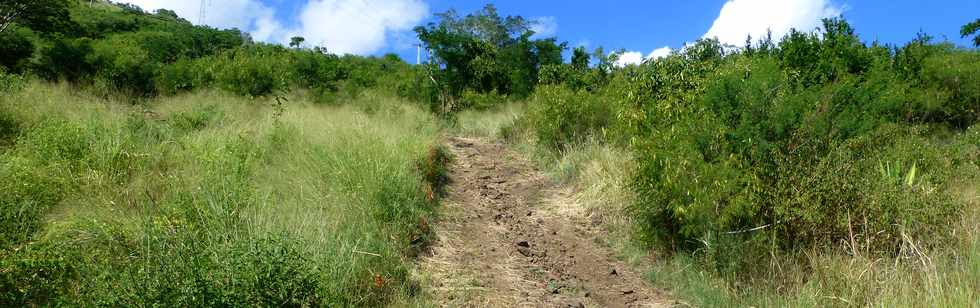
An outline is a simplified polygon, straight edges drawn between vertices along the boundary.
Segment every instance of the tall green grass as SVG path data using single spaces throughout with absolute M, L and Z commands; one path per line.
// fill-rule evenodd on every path
M 501 134 L 501 130 L 511 127 L 520 117 L 523 113 L 525 107 L 518 103 L 509 103 L 496 107 L 485 110 L 465 109 L 457 114 L 454 128 L 454 132 L 464 136 L 486 138 L 491 139 L 495 138 Z
M 426 159 L 439 137 L 439 123 L 425 111 L 382 95 L 366 95 L 341 107 L 321 107 L 294 97 L 280 116 L 268 101 L 207 91 L 156 100 L 136 106 L 89 97 L 68 87 L 29 83 L 24 89 L 0 97 L 0 115 L 16 129 L 14 141 L 0 147 L 0 233 L 0 305 L 219 306 L 371 306 L 411 300 L 417 290 L 408 270 L 408 256 L 425 244 L 428 219 L 436 202 L 421 169 L 440 170 L 425 164 L 444 162 Z

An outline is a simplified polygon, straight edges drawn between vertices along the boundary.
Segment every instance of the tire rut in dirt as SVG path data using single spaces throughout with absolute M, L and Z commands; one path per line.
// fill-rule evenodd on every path
M 436 299 L 444 306 L 486 307 L 494 306 L 573 307 L 635 307 L 670 306 L 663 293 L 648 287 L 640 276 L 616 258 L 596 237 L 601 235 L 588 227 L 587 219 L 558 215 L 542 209 L 542 200 L 551 200 L 558 188 L 526 160 L 502 145 L 475 139 L 451 138 L 448 143 L 456 157 L 444 217 L 436 226 L 437 241 L 428 255 L 421 260 L 420 269 L 431 276 Z

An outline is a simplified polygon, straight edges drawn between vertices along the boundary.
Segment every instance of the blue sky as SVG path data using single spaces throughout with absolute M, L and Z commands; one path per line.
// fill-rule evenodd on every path
M 855 27 L 864 40 L 896 44 L 907 42 L 921 30 L 940 39 L 946 38 L 959 45 L 966 45 L 968 41 L 959 37 L 960 26 L 980 17 L 980 0 L 934 0 L 930 1 L 896 0 L 789 0 L 611 1 L 607 3 L 580 0 L 560 1 L 499 0 L 495 1 L 407 0 L 211 0 L 204 23 L 220 27 L 237 27 L 251 32 L 256 39 L 271 42 L 286 42 L 291 35 L 306 36 L 310 45 L 326 45 L 328 49 L 340 53 L 369 54 L 397 53 L 412 63 L 415 58 L 413 27 L 430 21 L 432 14 L 454 8 L 461 13 L 472 12 L 491 2 L 505 15 L 518 15 L 541 20 L 544 32 L 554 35 L 573 46 L 583 45 L 591 49 L 601 46 L 609 50 L 624 49 L 630 52 L 627 61 L 635 62 L 647 57 L 661 55 L 669 48 L 676 49 L 691 41 L 707 36 L 715 36 L 734 44 L 742 44 L 747 33 L 762 33 L 769 27 L 778 35 L 791 27 L 812 29 L 818 25 L 821 17 L 843 14 Z M 198 24 L 200 0 L 123 0 L 149 9 L 169 8 Z

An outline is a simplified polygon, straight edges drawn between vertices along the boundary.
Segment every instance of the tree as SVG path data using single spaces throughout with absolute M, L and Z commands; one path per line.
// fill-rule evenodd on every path
M 961 34 L 963 38 L 966 38 L 973 35 L 973 43 L 975 47 L 980 47 L 980 18 L 968 24 L 963 26 L 961 30 Z
M 160 9 L 156 11 L 156 15 L 162 17 L 181 23 L 184 23 L 189 24 L 190 22 L 178 16 L 176 12 L 171 10 L 165 9 Z
M 0 3 L 0 32 L 7 30 L 10 25 L 15 22 L 39 32 L 61 32 L 68 29 L 71 22 L 68 9 L 73 2 L 69 0 L 5 0 Z
M 571 63 L 573 67 L 579 70 L 583 70 L 588 69 L 589 66 L 590 56 L 584 47 L 581 46 L 574 48 Z
M 305 43 L 305 38 L 304 38 L 300 36 L 294 36 L 296 37 L 292 37 L 290 40 L 289 46 L 293 48 L 300 48 L 304 41 Z
M 467 90 L 483 93 L 496 92 L 500 94 L 523 96 L 529 95 L 537 83 L 538 73 L 542 65 L 562 63 L 561 53 L 567 48 L 567 43 L 558 43 L 555 38 L 543 39 L 531 39 L 533 22 L 519 16 L 501 17 L 493 5 L 487 5 L 480 11 L 461 17 L 453 9 L 437 15 L 437 21 L 415 29 L 420 39 L 432 50 L 437 69 L 437 82 L 446 88 L 450 95 L 455 96 Z
M 24 62 L 34 53 L 35 47 L 31 40 L 22 32 L 16 29 L 12 31 L 0 32 L 0 68 L 5 68 L 7 72 L 12 72 L 19 73 L 23 67 Z

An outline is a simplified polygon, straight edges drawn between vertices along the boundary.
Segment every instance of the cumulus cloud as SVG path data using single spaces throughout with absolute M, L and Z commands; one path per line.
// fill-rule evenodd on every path
M 819 26 L 821 19 L 838 16 L 842 13 L 842 8 L 834 5 L 828 0 L 729 0 L 722 8 L 718 18 L 714 22 L 703 38 L 718 38 L 721 43 L 737 46 L 743 46 L 748 35 L 756 39 L 764 36 L 771 29 L 774 40 L 783 37 L 793 28 L 803 31 L 810 31 Z
M 535 32 L 535 37 L 539 37 L 543 38 L 548 37 L 552 37 L 556 35 L 558 31 L 558 24 L 556 18 L 551 16 L 545 17 L 533 18 L 534 25 L 530 29 Z
M 296 18 L 298 22 L 296 26 L 287 27 L 277 20 L 275 9 L 265 5 L 260 0 L 220 0 L 207 8 L 207 17 L 203 23 L 220 28 L 238 28 L 251 33 L 253 38 L 259 41 L 286 44 L 291 36 L 304 36 L 308 44 L 326 47 L 328 51 L 340 54 L 371 54 L 385 47 L 389 39 L 398 33 L 410 30 L 425 18 L 429 11 L 428 6 L 421 0 L 308 0 Z M 175 11 L 178 15 L 195 23 L 199 23 L 200 0 L 123 0 L 119 2 L 135 4 L 149 11 L 153 11 L 164 8 Z
M 666 57 L 670 55 L 672 51 L 671 47 L 665 46 L 654 50 L 644 57 L 641 52 L 633 51 L 626 51 L 621 53 L 615 64 L 616 66 L 623 67 L 630 65 L 638 65 L 643 63 L 644 61 Z
M 218 28 L 237 28 L 248 31 L 258 29 L 257 21 L 264 19 L 271 20 L 276 11 L 257 0 L 221 0 L 217 3 L 209 2 L 205 8 L 207 12 L 204 23 Z M 167 9 L 176 12 L 179 16 L 196 24 L 200 23 L 200 0 L 123 0 L 118 2 L 133 4 L 151 12 L 161 9 Z
M 636 65 L 641 64 L 644 60 L 643 54 L 639 52 L 633 51 L 627 51 L 620 54 L 619 57 L 615 63 L 616 66 L 622 67 L 630 65 Z
M 394 32 L 410 30 L 428 14 L 428 6 L 420 0 L 314 0 L 307 3 L 300 15 L 300 28 L 292 32 L 303 36 L 312 44 L 324 46 L 332 53 L 369 54 L 385 46 L 387 35 Z
M 648 59 L 657 59 L 666 57 L 670 55 L 673 50 L 669 47 L 668 46 L 664 46 L 653 51 L 645 58 Z

